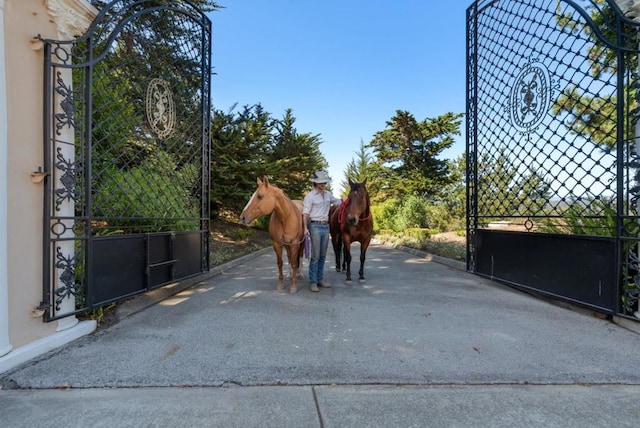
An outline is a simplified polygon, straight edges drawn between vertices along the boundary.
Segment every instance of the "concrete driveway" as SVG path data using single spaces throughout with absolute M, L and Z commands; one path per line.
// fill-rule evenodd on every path
M 377 244 L 370 247 L 365 268 L 366 284 L 345 285 L 343 274 L 335 272 L 329 262 L 325 276 L 334 286 L 314 294 L 304 285 L 295 296 L 275 289 L 277 271 L 272 250 L 264 251 L 182 292 L 140 311 L 143 297 L 122 305 L 130 314 L 114 326 L 70 344 L 1 376 L 0 418 L 14 426 L 30 426 L 52 420 L 71 426 L 290 426 L 294 427 L 399 426 L 637 426 L 640 422 L 640 334 L 585 313 L 557 306 L 457 269 L 396 249 Z M 356 256 L 352 270 L 358 270 Z

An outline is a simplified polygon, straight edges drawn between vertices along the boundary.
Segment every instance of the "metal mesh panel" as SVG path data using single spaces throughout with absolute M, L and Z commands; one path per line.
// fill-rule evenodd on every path
M 49 173 L 45 191 L 45 238 L 49 244 L 45 252 L 44 307 L 48 307 L 50 319 L 67 315 L 72 310 L 60 308 L 68 297 L 76 297 L 76 310 L 84 310 L 83 304 L 91 300 L 92 241 L 107 236 L 167 232 L 172 233 L 198 231 L 203 237 L 199 256 L 202 270 L 208 269 L 210 78 L 210 21 L 189 2 L 177 0 L 159 2 L 123 0 L 113 2 L 97 16 L 86 34 L 71 42 L 44 40 L 45 56 L 45 167 Z M 167 261 L 170 271 L 175 261 Z
M 637 25 L 624 17 L 613 1 L 514 0 L 510 1 L 478 1 L 468 9 L 468 83 L 467 169 L 468 181 L 468 266 L 472 270 L 476 256 L 475 231 L 479 228 L 590 236 L 609 236 L 618 240 L 621 251 L 622 282 L 621 293 L 624 313 L 631 313 L 637 301 L 637 255 L 638 223 L 635 194 L 635 141 L 638 34 Z

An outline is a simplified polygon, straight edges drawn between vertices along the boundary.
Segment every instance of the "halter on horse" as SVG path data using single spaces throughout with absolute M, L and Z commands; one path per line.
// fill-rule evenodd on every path
M 289 292 L 297 293 L 297 277 L 303 250 L 304 234 L 301 211 L 296 203 L 290 200 L 281 189 L 269 183 L 268 178 L 263 175 L 263 180 L 257 179 L 258 186 L 241 214 L 240 219 L 243 224 L 248 225 L 254 220 L 262 216 L 271 214 L 269 229 L 273 247 L 276 254 L 279 274 L 277 289 L 283 289 L 283 268 L 282 248 L 286 248 L 287 257 L 291 268 L 292 283 Z
M 340 273 L 340 265 L 342 248 L 344 248 L 344 261 L 342 265 L 342 270 L 346 270 L 346 281 L 351 283 L 351 273 L 350 266 L 352 257 L 350 248 L 352 242 L 360 242 L 360 258 L 359 281 L 364 283 L 364 265 L 367 249 L 371 239 L 373 227 L 373 220 L 370 208 L 370 199 L 366 187 L 366 179 L 361 183 L 355 183 L 349 180 L 350 190 L 348 197 L 339 208 L 332 208 L 330 215 L 330 232 L 336 260 L 336 271 Z

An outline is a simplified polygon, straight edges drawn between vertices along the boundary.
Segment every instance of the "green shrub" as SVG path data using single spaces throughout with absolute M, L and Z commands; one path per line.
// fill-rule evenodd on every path
M 256 233 L 254 229 L 248 228 L 244 228 L 246 229 L 235 229 L 231 235 L 230 238 L 234 240 L 235 241 L 243 241 L 255 235 Z
M 428 229 L 420 228 L 409 228 L 404 231 L 405 235 L 411 238 L 417 239 L 417 240 L 421 241 L 429 239 L 431 237 L 431 233 Z
M 409 228 L 419 228 L 427 226 L 426 217 L 426 204 L 424 198 L 412 195 L 403 198 L 400 209 L 398 213 L 397 224 L 398 230 L 405 230 Z
M 401 229 L 396 224 L 396 219 L 400 206 L 400 200 L 393 198 L 391 198 L 379 204 L 372 205 L 371 209 L 374 222 L 374 232 L 377 233 L 382 230 L 390 230 L 397 231 Z
M 427 227 L 437 230 L 439 232 L 446 232 L 460 228 L 460 224 L 462 223 L 462 219 L 455 219 L 447 206 L 441 202 L 436 202 L 432 203 L 427 203 L 425 211 L 427 220 L 426 218 Z
M 270 215 L 266 215 L 259 218 L 254 221 L 254 226 L 259 229 L 266 230 L 268 230 L 270 221 Z
M 191 194 L 190 189 L 194 188 L 198 175 L 197 168 L 188 164 L 179 169 L 171 157 L 167 152 L 158 151 L 139 166 L 126 170 L 112 170 L 97 184 L 93 200 L 94 216 L 104 218 L 108 228 L 126 228 L 131 232 L 154 231 L 172 231 L 199 230 L 199 201 Z

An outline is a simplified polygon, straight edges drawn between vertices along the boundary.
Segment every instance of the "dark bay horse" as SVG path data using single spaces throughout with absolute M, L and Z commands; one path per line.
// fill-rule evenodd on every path
M 342 270 L 346 270 L 346 282 L 351 283 L 351 243 L 360 242 L 360 258 L 359 281 L 364 283 L 364 267 L 366 252 L 371 240 L 373 228 L 373 220 L 370 207 L 370 199 L 366 187 L 366 179 L 361 183 L 355 183 L 349 179 L 350 190 L 348 198 L 344 200 L 340 207 L 333 207 L 330 213 L 330 233 L 336 259 L 336 271 L 341 272 L 341 254 L 344 250 L 344 261 L 342 265 Z
M 243 224 L 248 225 L 254 220 L 264 215 L 271 215 L 269 227 L 269 231 L 272 241 L 272 245 L 277 257 L 277 264 L 279 273 L 277 289 L 283 289 L 283 264 L 282 249 L 285 247 L 291 271 L 292 282 L 289 292 L 296 293 L 298 273 L 303 250 L 304 232 L 301 209 L 297 207 L 300 201 L 291 201 L 282 190 L 270 183 L 267 177 L 263 175 L 263 179 L 257 178 L 257 188 L 241 214 L 240 219 Z

